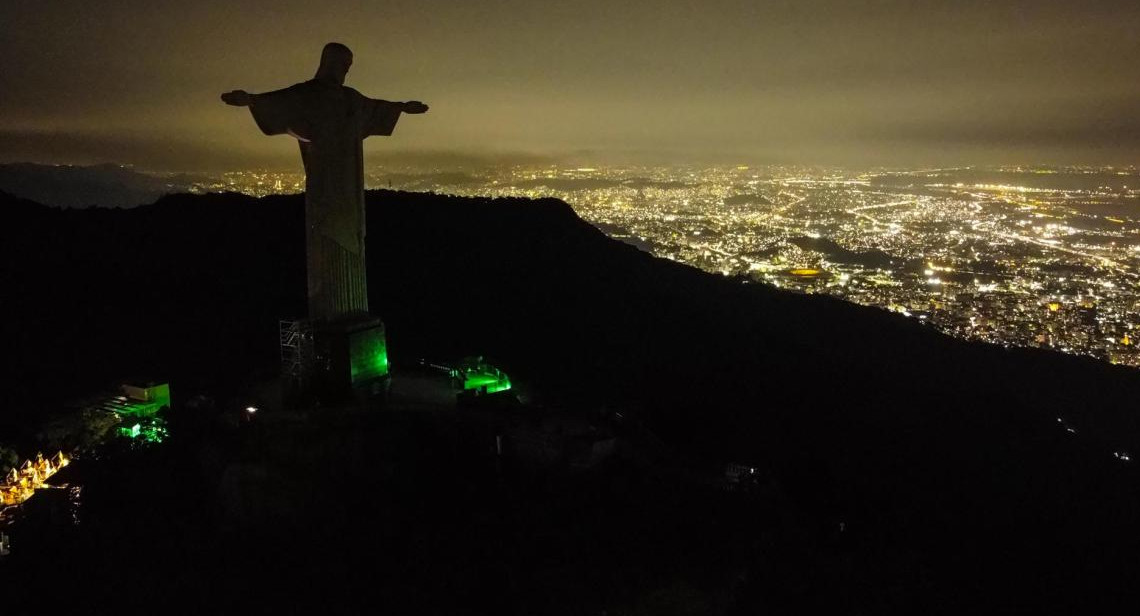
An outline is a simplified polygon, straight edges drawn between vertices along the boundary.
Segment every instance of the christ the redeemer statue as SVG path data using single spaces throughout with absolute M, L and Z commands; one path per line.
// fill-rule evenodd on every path
M 330 42 L 323 50 L 318 70 L 314 78 L 287 88 L 262 94 L 252 94 L 238 89 L 220 96 L 228 105 L 249 107 L 258 127 L 266 135 L 288 134 L 298 139 L 306 176 L 305 207 L 309 320 L 316 322 L 330 322 L 367 315 L 368 307 L 365 261 L 365 216 L 362 141 L 370 135 L 391 135 L 401 113 L 422 114 L 429 109 L 422 101 L 392 102 L 369 98 L 343 84 L 354 56 L 347 46 Z

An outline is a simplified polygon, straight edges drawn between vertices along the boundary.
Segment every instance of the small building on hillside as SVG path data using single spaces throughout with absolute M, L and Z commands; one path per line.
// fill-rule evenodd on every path
M 124 417 L 130 416 L 139 419 L 153 417 L 162 407 L 169 407 L 171 403 L 170 387 L 167 383 L 157 384 L 151 383 L 146 385 L 124 384 L 120 387 L 120 394 L 106 399 L 95 405 L 98 409 L 114 412 Z
M 141 439 L 150 442 L 161 442 L 166 436 L 165 421 L 157 415 L 162 409 L 171 407 L 171 397 L 169 383 L 150 383 L 145 385 L 137 384 L 122 384 L 118 395 L 108 397 L 93 405 L 92 409 L 114 413 L 122 422 L 118 430 L 119 435 L 129 438 Z
M 451 369 L 451 377 L 456 388 L 459 392 L 458 396 L 481 396 L 506 391 L 511 389 L 510 377 L 480 356 L 465 358 Z
M 12 468 L 0 483 L 0 505 L 7 506 L 20 504 L 32 496 L 37 489 L 43 486 L 46 481 L 62 468 L 70 463 L 69 458 L 61 452 L 50 458 L 44 458 L 42 454 L 38 454 L 33 458 L 27 459 L 18 469 Z

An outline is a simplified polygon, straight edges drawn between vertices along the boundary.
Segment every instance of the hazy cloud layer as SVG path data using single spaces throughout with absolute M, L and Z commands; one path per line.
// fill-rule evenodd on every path
M 312 77 L 321 45 L 341 40 L 357 52 L 347 83 L 376 98 L 426 100 L 433 112 L 403 122 L 392 140 L 369 140 L 369 151 L 414 149 L 551 154 L 584 150 L 603 157 L 685 161 L 714 160 L 920 164 L 934 162 L 1087 162 L 1140 163 L 1140 36 L 1140 6 L 1134 2 L 974 1 L 796 1 L 622 2 L 595 0 L 532 3 L 521 0 L 349 2 L 87 2 L 63 0 L 47 3 L 7 2 L 0 9 L 0 159 L 63 162 L 119 161 L 169 169 L 296 164 L 296 148 L 285 138 L 263 138 L 245 111 L 222 106 L 217 94 L 236 87 L 262 92 Z

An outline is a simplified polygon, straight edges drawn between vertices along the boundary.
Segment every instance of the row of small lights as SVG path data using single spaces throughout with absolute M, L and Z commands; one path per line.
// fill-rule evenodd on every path
M 1132 461 L 1130 455 L 1127 451 L 1117 451 L 1113 453 L 1114 457 L 1122 461 L 1128 462 Z M 1065 427 L 1066 431 L 1072 434 L 1077 434 L 1077 429 L 1067 425 L 1061 417 L 1057 417 L 1056 419 L 1058 423 Z

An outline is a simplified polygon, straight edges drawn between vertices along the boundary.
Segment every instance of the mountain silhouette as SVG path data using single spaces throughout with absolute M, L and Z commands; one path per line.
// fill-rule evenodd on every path
M 197 177 L 181 175 L 162 178 L 135 171 L 128 167 L 112 164 L 103 164 L 87 166 L 57 165 L 46 165 L 31 163 L 0 164 L 0 191 L 51 206 L 77 208 L 96 206 L 111 207 L 130 207 L 150 203 L 165 194 L 185 191 Z
M 777 478 L 790 503 L 780 512 L 816 534 L 850 528 L 855 538 L 841 548 L 843 562 L 889 562 L 917 577 L 897 582 L 939 606 L 979 605 L 992 592 L 1011 604 L 1061 609 L 1079 604 L 1091 592 L 1109 602 L 1122 599 L 1137 573 L 1129 565 L 1139 543 L 1132 524 L 1140 510 L 1140 476 L 1113 452 L 1140 452 L 1140 373 L 1084 358 L 956 340 L 894 314 L 821 296 L 799 295 L 658 259 L 600 233 L 559 200 L 465 198 L 386 191 L 367 192 L 369 305 L 385 321 L 395 370 L 420 360 L 487 355 L 543 404 L 579 411 L 621 410 L 682 458 L 698 464 L 742 463 L 765 469 Z M 302 315 L 305 304 L 303 196 L 175 195 L 129 210 L 57 210 L 5 195 L 0 201 L 0 259 L 4 262 L 6 370 L 15 386 L 6 388 L 2 426 L 15 431 L 35 418 L 39 401 L 81 393 L 132 373 L 170 379 L 175 392 L 208 391 L 271 375 L 277 367 L 277 318 Z M 863 575 L 881 582 L 895 574 L 885 569 L 861 572 L 836 584 L 858 587 Z M 789 567 L 823 567 L 809 555 Z

